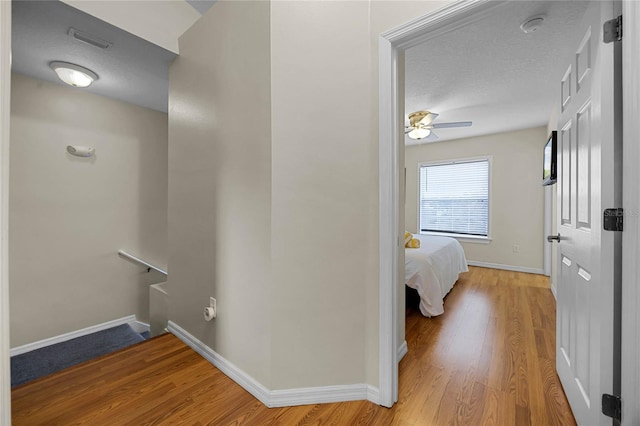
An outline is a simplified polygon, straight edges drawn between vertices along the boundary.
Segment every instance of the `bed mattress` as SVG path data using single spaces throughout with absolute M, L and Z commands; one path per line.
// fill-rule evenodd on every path
M 420 248 L 416 249 L 405 248 L 405 281 L 406 285 L 417 290 L 420 297 L 420 310 L 423 315 L 429 317 L 444 314 L 444 298 L 453 287 L 458 278 L 460 273 L 469 271 L 463 248 L 455 238 L 427 235 L 413 235 L 420 240 Z

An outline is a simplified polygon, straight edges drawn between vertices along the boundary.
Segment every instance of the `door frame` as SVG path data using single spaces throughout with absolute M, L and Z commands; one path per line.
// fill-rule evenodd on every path
M 11 425 L 10 333 L 9 296 L 8 263 L 8 205 L 9 171 L 10 107 L 11 71 L 11 1 L 0 1 L 0 424 Z
M 401 188 L 401 156 L 404 139 L 404 109 L 398 100 L 403 98 L 403 88 L 399 84 L 399 58 L 404 50 L 449 31 L 453 31 L 481 19 L 504 1 L 461 0 L 381 34 L 379 38 L 379 230 L 380 240 L 379 261 L 379 404 L 390 407 L 398 400 L 398 350 L 404 341 L 404 336 L 399 336 L 399 305 L 398 287 L 402 270 L 399 260 L 402 239 L 400 234 Z M 634 143 L 640 136 L 640 122 L 634 119 L 640 114 L 640 59 L 631 53 L 640 50 L 640 31 L 635 23 L 640 21 L 640 5 L 632 1 L 623 1 L 624 31 L 623 56 L 623 85 L 625 92 L 636 96 L 625 96 L 623 107 L 623 133 L 624 159 L 623 168 L 624 208 L 628 212 L 623 233 L 623 285 L 621 337 L 622 343 L 622 373 L 623 425 L 640 424 L 640 385 L 640 366 L 636 361 L 640 356 L 640 329 L 636 325 L 640 320 L 640 273 L 636 265 L 640 252 L 640 189 L 634 184 L 640 181 L 640 173 L 636 168 L 640 161 L 640 144 Z
M 640 5 L 634 1 L 622 1 L 624 29 L 622 49 L 623 98 L 623 205 L 625 212 L 624 219 L 622 266 L 621 361 L 621 395 L 623 403 L 622 425 L 627 426 L 640 424 L 640 366 L 638 362 L 640 358 L 640 328 L 636 326 L 640 321 L 640 273 L 638 269 L 638 260 L 640 256 L 640 188 L 637 184 L 640 180 L 640 172 L 637 166 L 640 162 L 640 123 L 637 119 L 640 109 L 640 59 L 636 53 L 640 48 Z
M 402 66 L 400 57 L 406 49 L 451 31 L 464 27 L 484 17 L 506 1 L 462 0 L 450 4 L 432 13 L 423 16 L 383 33 L 379 37 L 379 242 L 379 387 L 378 404 L 390 407 L 398 400 L 398 367 L 404 336 L 399 336 L 400 289 L 399 284 L 404 276 L 404 268 L 399 261 L 400 251 L 404 244 L 404 230 L 400 230 L 401 219 L 404 170 L 402 166 L 404 149 L 404 107 L 399 100 L 404 98 L 403 87 L 398 83 L 403 79 L 398 73 Z
M 544 186 L 544 199 L 543 222 L 543 235 L 541 236 L 543 243 L 543 267 L 544 275 L 551 277 L 552 273 L 552 265 L 553 249 L 552 242 L 547 241 L 546 236 L 553 234 L 552 228 L 553 220 L 553 204 L 554 194 L 552 186 Z

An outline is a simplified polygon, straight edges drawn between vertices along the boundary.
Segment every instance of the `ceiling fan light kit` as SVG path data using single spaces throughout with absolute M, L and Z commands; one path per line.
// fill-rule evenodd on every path
M 419 128 L 415 128 L 408 133 L 408 135 L 411 139 L 418 140 L 422 139 L 429 136 L 431 134 L 431 130 L 429 129 Z

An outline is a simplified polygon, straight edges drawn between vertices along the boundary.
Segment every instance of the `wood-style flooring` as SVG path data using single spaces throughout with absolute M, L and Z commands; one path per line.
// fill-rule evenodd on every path
M 268 409 L 172 335 L 165 335 L 18 387 L 12 390 L 13 425 L 157 425 L 161 424 L 210 425 L 414 425 L 571 425 L 575 422 L 554 369 L 555 339 L 555 303 L 546 277 L 536 275 L 471 267 L 470 273 L 463 274 L 445 301 L 445 315 L 430 319 L 422 317 L 416 309 L 407 308 L 406 335 L 409 351 L 400 364 L 399 401 L 391 410 L 366 401 Z

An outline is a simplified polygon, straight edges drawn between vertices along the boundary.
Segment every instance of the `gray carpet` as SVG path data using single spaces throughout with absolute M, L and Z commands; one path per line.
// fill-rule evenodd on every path
M 145 340 L 141 335 L 135 332 L 127 323 L 116 327 L 91 334 L 11 357 L 11 387 L 23 384 L 35 379 L 126 347 Z

